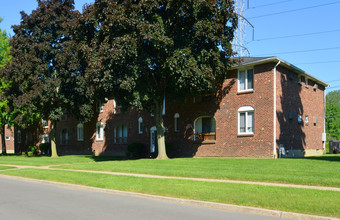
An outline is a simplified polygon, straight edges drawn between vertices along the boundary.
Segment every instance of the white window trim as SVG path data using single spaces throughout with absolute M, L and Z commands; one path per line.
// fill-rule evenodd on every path
M 84 141 L 84 127 L 82 123 L 79 123 L 77 126 L 77 140 L 80 141 Z M 82 137 L 80 136 L 79 129 L 82 128 Z
M 243 69 L 239 69 L 238 72 L 238 80 L 237 78 L 238 84 L 238 92 L 245 92 L 254 91 L 254 88 L 249 89 L 247 88 L 248 86 L 248 79 L 247 75 L 248 77 L 247 71 L 249 70 L 253 70 L 253 88 L 255 83 L 255 81 L 254 83 L 255 79 L 254 68 L 253 67 L 251 68 Z M 241 90 L 240 87 L 240 73 L 241 71 L 245 71 L 246 74 L 245 79 L 245 84 L 246 88 L 245 90 Z
M 138 134 L 143 134 L 143 121 L 142 117 L 139 117 L 138 122 Z
M 103 140 L 104 133 L 103 124 L 102 122 L 97 122 L 96 125 L 96 140 L 101 141 Z M 98 134 L 100 133 L 101 135 Z M 98 128 L 99 126 L 99 130 Z
M 175 132 L 179 132 L 180 130 L 178 127 L 178 120 L 180 117 L 179 113 L 175 113 L 174 118 L 174 130 Z
M 254 112 L 255 112 L 254 108 L 250 106 L 243 106 L 238 109 L 238 135 L 252 135 L 254 134 L 255 120 L 255 116 Z M 247 129 L 249 123 L 248 120 L 248 112 L 253 112 L 254 116 L 253 115 L 254 119 L 253 117 L 254 123 L 252 124 L 253 126 L 253 130 L 252 132 L 248 132 Z M 245 123 L 246 123 L 245 125 L 246 129 L 245 129 L 246 131 L 245 132 L 241 132 L 240 129 L 240 114 L 242 113 L 246 113 L 245 116 Z

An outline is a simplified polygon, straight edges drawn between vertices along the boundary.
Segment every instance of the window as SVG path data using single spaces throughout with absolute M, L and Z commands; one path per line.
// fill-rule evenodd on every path
M 84 139 L 84 127 L 82 123 L 79 123 L 77 126 L 77 140 L 79 141 L 83 141 Z
M 6 141 L 10 140 L 10 136 L 5 136 L 5 140 L 8 140 Z
M 302 123 L 303 122 L 302 115 L 300 113 L 298 116 L 298 123 Z
M 177 112 L 174 116 L 174 130 L 175 132 L 179 132 L 180 128 L 179 118 L 180 118 L 179 114 Z
M 21 130 L 18 130 L 17 133 L 17 143 L 19 143 L 20 145 L 21 141 Z
M 194 122 L 194 129 L 195 133 L 194 140 L 211 141 L 217 140 L 216 139 L 216 123 L 214 118 L 212 117 L 204 116 L 206 117 L 201 117 L 197 118 Z
M 305 85 L 307 88 L 308 84 L 308 79 L 309 78 L 305 77 Z
M 63 145 L 68 144 L 69 137 L 68 135 L 68 131 L 65 127 L 61 132 L 60 137 L 61 135 L 60 140 L 61 138 L 61 144 Z
M 43 119 L 42 120 L 42 127 L 44 128 L 48 128 L 48 121 Z
M 141 134 L 143 133 L 143 121 L 142 117 L 139 117 L 138 122 L 138 133 Z
M 250 91 L 254 89 L 254 73 L 253 69 L 249 69 L 247 70 L 243 70 L 238 72 L 238 91 Z
M 302 82 L 302 78 L 299 74 L 297 82 L 299 84 L 303 83 Z
M 98 112 L 103 112 L 103 105 L 102 101 L 99 101 L 98 104 Z
M 305 115 L 305 122 L 306 124 L 310 122 L 309 121 L 308 115 Z
M 44 134 L 43 136 L 42 134 L 42 143 L 49 143 L 49 135 L 48 134 Z
M 114 133 L 114 143 L 127 143 L 128 134 L 128 130 L 126 125 L 122 124 L 124 125 L 120 125 L 116 127 L 115 126 Z
M 238 133 L 241 134 L 254 134 L 254 108 L 250 106 L 246 106 L 239 108 L 238 113 Z
M 31 132 L 29 130 L 26 134 L 26 140 L 30 145 L 33 140 L 33 136 Z
M 96 125 L 96 140 L 103 140 L 103 126 L 102 122 L 98 122 Z
M 122 106 L 120 105 L 118 101 L 117 102 L 115 98 L 113 101 L 114 107 L 114 114 L 122 113 L 123 111 Z

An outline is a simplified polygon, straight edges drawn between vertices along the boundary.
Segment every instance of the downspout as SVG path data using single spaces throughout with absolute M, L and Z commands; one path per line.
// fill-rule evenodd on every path
M 326 131 L 326 94 L 325 90 L 329 87 L 327 86 L 326 85 L 324 92 L 324 131 L 322 135 L 323 145 L 323 151 L 325 155 L 326 153 L 326 144 L 327 138 L 326 134 L 327 136 Z
M 279 60 L 277 64 L 274 67 L 274 99 L 274 106 L 273 110 L 274 118 L 273 124 L 274 128 L 273 141 L 273 157 L 276 158 L 277 158 L 276 141 L 277 130 L 276 126 L 277 122 L 277 114 L 276 116 L 277 108 L 276 102 L 277 92 L 277 83 L 276 79 L 277 79 L 276 75 L 276 71 L 277 67 L 280 63 L 281 61 Z

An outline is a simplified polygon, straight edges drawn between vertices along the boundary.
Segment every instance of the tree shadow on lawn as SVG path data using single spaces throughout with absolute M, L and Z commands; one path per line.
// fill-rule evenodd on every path
M 295 159 L 313 160 L 325 161 L 336 162 L 340 162 L 340 153 L 339 155 L 333 154 L 334 155 L 330 155 L 316 156 L 307 157 L 299 158 L 294 158 Z M 290 159 L 294 159 L 292 158 L 290 158 Z

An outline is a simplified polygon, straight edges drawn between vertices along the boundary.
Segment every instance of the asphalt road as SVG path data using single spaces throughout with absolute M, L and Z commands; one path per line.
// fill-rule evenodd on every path
M 277 219 L 271 217 L 238 213 L 179 204 L 175 203 L 135 197 L 131 196 L 125 196 L 108 193 L 90 191 L 56 185 L 9 179 L 0 177 L 0 220 L 69 220 L 81 220 L 92 219 L 102 220 L 106 219 L 141 220 L 156 220 L 183 219 L 187 220 L 192 219 L 198 220 L 202 219 L 212 219 L 216 220 L 221 219 Z

